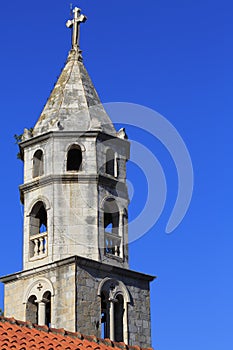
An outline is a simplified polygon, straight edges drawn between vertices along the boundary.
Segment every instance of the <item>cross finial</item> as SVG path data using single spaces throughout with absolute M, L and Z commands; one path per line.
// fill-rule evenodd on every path
M 72 50 L 73 48 L 76 52 L 77 51 L 79 50 L 80 32 L 80 24 L 85 22 L 87 19 L 87 17 L 85 15 L 81 14 L 81 9 L 76 7 L 73 10 L 73 15 L 74 13 L 73 19 L 66 22 L 66 26 L 69 28 L 73 28 L 72 37 Z

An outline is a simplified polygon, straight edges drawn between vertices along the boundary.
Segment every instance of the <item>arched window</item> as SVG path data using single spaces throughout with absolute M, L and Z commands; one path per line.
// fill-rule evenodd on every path
M 81 170 L 82 160 L 82 152 L 80 146 L 76 145 L 73 145 L 69 150 L 67 156 L 67 171 L 77 171 Z
M 26 321 L 29 321 L 36 324 L 40 323 L 40 325 L 47 325 L 49 328 L 51 324 L 51 293 L 52 292 L 49 291 L 45 292 L 42 299 L 40 300 L 39 301 L 35 295 L 30 296 L 27 302 L 26 307 Z M 39 318 L 39 308 L 40 310 L 40 321 Z
M 44 325 L 51 326 L 52 314 L 51 310 L 52 298 L 54 295 L 54 289 L 51 281 L 47 279 L 42 277 L 37 280 L 34 280 L 31 285 L 27 289 L 24 299 L 24 304 L 26 304 L 26 320 L 40 325 Z
M 108 174 L 112 176 L 115 176 L 115 155 L 113 151 L 114 150 L 108 149 L 106 153 L 106 174 Z
M 124 318 L 124 300 L 122 295 L 120 294 L 118 295 L 117 296 L 114 305 L 114 329 L 115 341 L 120 342 L 124 341 L 123 338 L 123 332 L 124 326 L 123 322 Z
M 105 201 L 104 206 L 104 220 L 105 242 L 105 253 L 110 254 L 117 256 L 120 256 L 120 247 L 121 239 L 118 234 L 119 232 L 119 209 L 115 199 L 111 198 L 110 198 Z
M 33 296 L 30 296 L 27 302 L 26 307 L 26 321 L 29 321 L 36 324 L 38 323 L 38 304 L 36 303 L 36 299 L 37 299 L 35 295 L 31 295 Z
M 33 178 L 40 176 L 42 176 L 44 173 L 43 154 L 44 153 L 40 150 L 37 150 L 34 154 L 33 159 Z
M 45 304 L 45 323 L 43 323 L 49 327 L 50 327 L 51 323 L 51 292 L 48 291 L 44 293 L 43 298 L 44 299 L 42 299 Z
M 123 282 L 107 277 L 101 281 L 98 290 L 98 296 L 101 297 L 101 310 L 102 330 L 101 334 L 102 338 L 109 338 L 113 341 L 122 342 L 128 343 L 128 304 L 131 302 L 129 293 L 126 287 Z
M 30 258 L 35 257 L 40 258 L 46 255 L 47 253 L 47 212 L 45 208 L 44 204 L 42 201 L 38 201 L 34 206 L 31 212 L 30 217 Z
M 115 199 L 111 198 L 110 198 L 106 200 L 104 204 L 104 225 L 105 231 L 106 231 L 113 234 L 118 234 L 119 224 L 119 209 Z
M 33 207 L 33 208 L 30 215 L 30 235 L 38 234 L 40 233 L 47 232 L 47 213 L 43 202 L 42 201 L 38 201 Z
M 101 336 L 104 340 L 104 338 L 109 338 L 109 318 L 108 301 L 107 296 L 103 291 L 101 294 Z

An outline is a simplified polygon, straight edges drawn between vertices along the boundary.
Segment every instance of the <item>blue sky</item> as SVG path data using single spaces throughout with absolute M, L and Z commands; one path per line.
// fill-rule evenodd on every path
M 125 102 L 136 103 L 156 110 L 169 120 L 182 136 L 191 156 L 194 170 L 195 184 L 191 205 L 183 221 L 172 234 L 166 235 L 165 229 L 177 195 L 177 174 L 171 157 L 162 144 L 151 135 L 130 126 L 128 133 L 131 139 L 136 140 L 152 151 L 160 162 L 166 177 L 168 190 L 165 208 L 155 226 L 145 235 L 130 245 L 130 264 L 132 269 L 159 276 L 151 287 L 151 305 L 153 346 L 159 350 L 229 349 L 233 344 L 233 285 L 232 272 L 233 268 L 232 249 L 233 245 L 232 222 L 232 141 L 233 33 L 232 20 L 233 6 L 231 1 L 183 0 L 153 0 L 137 1 L 81 0 L 72 4 L 79 6 L 88 17 L 88 22 L 82 26 L 81 44 L 85 65 L 103 102 Z M 36 3 L 28 0 L 1 2 L 0 20 L 1 52 L 0 60 L 1 74 L 1 146 L 2 170 L 0 174 L 2 187 L 1 216 L 2 224 L 0 266 L 0 276 L 22 269 L 22 207 L 19 201 L 18 185 L 22 183 L 22 163 L 16 159 L 17 150 L 13 136 L 34 125 L 65 61 L 70 45 L 70 32 L 64 25 L 69 16 L 69 1 L 42 0 Z M 135 164 L 128 164 L 129 179 L 134 185 L 134 194 L 130 208 L 131 218 L 139 215 L 146 201 L 147 189 L 145 175 Z M 3 303 L 3 292 L 1 288 L 0 307 Z

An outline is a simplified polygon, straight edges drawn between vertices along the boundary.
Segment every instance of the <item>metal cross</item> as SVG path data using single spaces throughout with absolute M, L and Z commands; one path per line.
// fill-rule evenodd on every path
M 81 9 L 76 7 L 73 10 L 74 17 L 73 20 L 69 20 L 66 22 L 66 26 L 69 28 L 73 28 L 72 39 L 72 49 L 76 50 L 79 48 L 80 34 L 80 23 L 84 23 L 87 19 L 87 17 L 86 16 L 81 14 Z

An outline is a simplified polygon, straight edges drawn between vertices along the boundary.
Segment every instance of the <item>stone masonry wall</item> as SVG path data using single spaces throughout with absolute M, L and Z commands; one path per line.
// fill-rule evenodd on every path
M 95 335 L 100 338 L 101 334 L 101 300 L 97 293 L 100 282 L 107 277 L 115 279 L 123 282 L 127 288 L 130 295 L 131 301 L 128 305 L 128 323 L 129 345 L 134 345 L 136 344 L 142 347 L 151 347 L 151 331 L 150 308 L 150 296 L 148 280 L 143 279 L 143 275 L 137 279 L 127 276 L 127 273 L 123 274 L 121 269 L 119 269 L 119 273 L 116 273 L 117 268 L 116 267 L 114 273 L 109 266 L 109 272 L 89 267 L 78 266 L 77 271 L 77 330 L 82 333 Z
M 53 291 L 51 301 L 51 326 L 57 328 L 63 328 L 69 331 L 78 331 L 84 334 L 101 337 L 101 300 L 98 291 L 101 282 L 107 278 L 121 282 L 125 285 L 129 295 L 129 303 L 127 304 L 128 326 L 128 339 L 124 339 L 130 345 L 138 345 L 143 348 L 151 346 L 150 302 L 149 281 L 154 278 L 125 269 L 96 262 L 95 261 L 75 256 L 74 257 L 40 267 L 33 270 L 28 270 L 5 278 L 5 317 L 12 317 L 25 321 L 26 319 L 26 303 L 29 297 L 36 294 L 29 294 L 33 285 L 37 291 L 37 284 L 46 285 L 47 281 L 51 284 Z
M 59 266 L 55 264 L 50 268 L 43 271 L 37 271 L 25 274 L 23 273 L 19 274 L 19 278 L 9 283 L 5 284 L 5 304 L 4 313 L 6 317 L 13 317 L 20 320 L 26 321 L 26 300 L 25 298 L 31 287 L 37 280 L 39 282 L 41 278 L 47 278 L 52 284 L 55 292 L 51 299 L 51 308 L 52 312 L 51 327 L 64 328 L 71 331 L 75 331 L 75 263 L 67 265 Z

